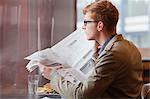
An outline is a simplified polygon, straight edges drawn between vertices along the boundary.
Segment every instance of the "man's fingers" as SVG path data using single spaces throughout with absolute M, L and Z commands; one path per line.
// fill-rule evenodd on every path
M 55 68 L 56 70 L 61 69 L 65 66 L 62 65 L 57 66 Z
M 40 70 L 41 74 L 44 74 L 45 68 L 46 66 L 39 63 L 38 65 Z

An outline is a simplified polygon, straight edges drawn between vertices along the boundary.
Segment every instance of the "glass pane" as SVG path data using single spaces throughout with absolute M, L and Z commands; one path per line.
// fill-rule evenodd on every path
M 51 10 L 52 0 L 0 0 L 0 95 L 6 96 L 13 95 L 25 95 L 27 92 L 27 78 L 28 72 L 25 67 L 28 61 L 24 60 L 24 57 L 38 50 L 39 45 L 43 45 L 39 47 L 42 49 L 46 47 L 50 46 L 51 34 L 51 20 L 50 22 L 51 17 L 51 13 L 52 9 Z M 38 22 L 38 18 L 42 18 L 41 19 L 42 22 Z M 38 30 L 40 30 L 41 35 L 38 35 Z M 42 42 L 38 42 L 38 39 L 42 40 L 40 41 Z M 34 71 L 33 74 L 37 72 L 38 71 Z
M 142 48 L 149 48 L 150 46 L 150 12 L 150 0 L 112 0 L 113 4 L 115 4 L 119 10 L 120 14 L 120 18 L 117 27 L 117 32 L 123 34 L 125 38 L 131 41 L 139 47 Z M 97 0 L 77 0 L 77 18 L 78 18 L 77 22 L 77 26 L 80 27 L 83 25 L 83 17 L 82 10 L 87 4 L 92 2 L 95 1 L 99 1 Z
M 82 9 L 88 4 L 95 1 L 96 0 L 77 0 L 77 27 L 82 27 L 83 23 L 83 17 L 84 19 Z
M 1 4 L 0 2 L 0 21 L 0 43 L 1 41 L 0 48 L 0 87 L 2 90 L 0 93 L 5 95 L 6 94 L 16 93 L 21 94 L 19 93 L 25 92 L 26 84 L 26 75 L 27 73 L 25 69 L 24 68 L 25 62 L 23 58 L 28 52 L 28 45 L 27 47 L 28 41 L 28 32 L 27 30 L 28 18 L 26 17 L 27 13 L 26 6 L 27 8 L 27 2 L 25 1 L 19 2 L 16 0 L 0 0 Z M 18 89 L 19 87 L 19 91 L 17 91 Z
M 27 95 L 27 76 L 29 73 L 26 69 L 25 67 L 29 61 L 25 60 L 24 57 L 29 55 L 32 53 L 45 48 L 50 47 L 71 33 L 75 28 L 75 7 L 74 0 L 68 0 L 64 2 L 64 0 L 0 0 L 0 97 L 3 96 L 9 96 L 5 99 L 12 98 L 11 96 Z M 44 79 L 40 78 L 41 84 L 46 82 Z M 37 73 L 37 69 L 31 73 L 32 74 L 33 74 Z
M 118 32 L 124 34 L 125 37 L 129 40 L 136 44 L 138 47 L 143 48 L 149 48 L 150 46 L 150 38 L 149 40 L 150 36 L 150 20 L 149 18 L 150 14 L 149 16 L 150 6 L 149 8 L 150 4 L 150 1 L 148 0 L 113 0 L 113 4 L 114 3 L 118 6 L 120 14 L 120 24 L 118 24 L 119 29 Z
M 148 9 L 148 0 L 128 0 L 127 9 L 127 13 L 128 11 L 127 16 L 129 17 L 138 16 L 147 15 Z

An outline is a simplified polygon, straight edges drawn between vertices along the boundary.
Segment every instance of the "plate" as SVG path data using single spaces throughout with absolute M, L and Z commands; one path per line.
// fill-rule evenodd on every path
M 35 95 L 39 95 L 37 96 L 41 98 L 47 97 L 52 98 L 56 98 L 57 99 L 62 97 L 58 94 L 48 93 L 39 93 Z

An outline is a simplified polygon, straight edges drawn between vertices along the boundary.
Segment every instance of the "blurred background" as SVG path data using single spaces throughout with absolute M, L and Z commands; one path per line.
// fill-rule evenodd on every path
M 120 15 L 120 19 L 118 24 L 118 28 L 117 30 L 119 34 L 123 34 L 125 37 L 127 39 L 133 42 L 139 47 L 142 48 L 149 48 L 150 46 L 150 0 L 109 0 L 111 1 L 116 5 L 119 10 Z M 95 0 L 77 0 L 77 25 L 78 27 L 82 26 L 83 20 L 83 16 L 82 11 L 83 7 L 89 3 L 93 2 Z
M 27 92 L 27 75 L 29 74 L 25 67 L 28 61 L 24 60 L 24 57 L 29 55 L 36 51 L 52 46 L 61 40 L 75 30 L 83 25 L 83 18 L 82 9 L 88 4 L 96 0 L 0 0 L 0 95 L 23 94 Z M 150 55 L 150 0 L 111 0 L 118 8 L 120 13 L 120 17 L 117 31 L 119 34 L 123 34 L 125 38 L 133 42 L 140 50 L 144 58 L 149 59 Z M 41 77 L 41 82 L 48 82 L 43 78 Z M 33 74 L 39 72 L 36 69 Z

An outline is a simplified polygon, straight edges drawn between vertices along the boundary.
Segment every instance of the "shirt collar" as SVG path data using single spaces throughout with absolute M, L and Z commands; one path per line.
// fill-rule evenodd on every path
M 117 34 L 113 35 L 109 38 L 106 40 L 106 41 L 101 47 L 99 51 L 99 55 L 101 53 L 109 42 L 109 41 Z

